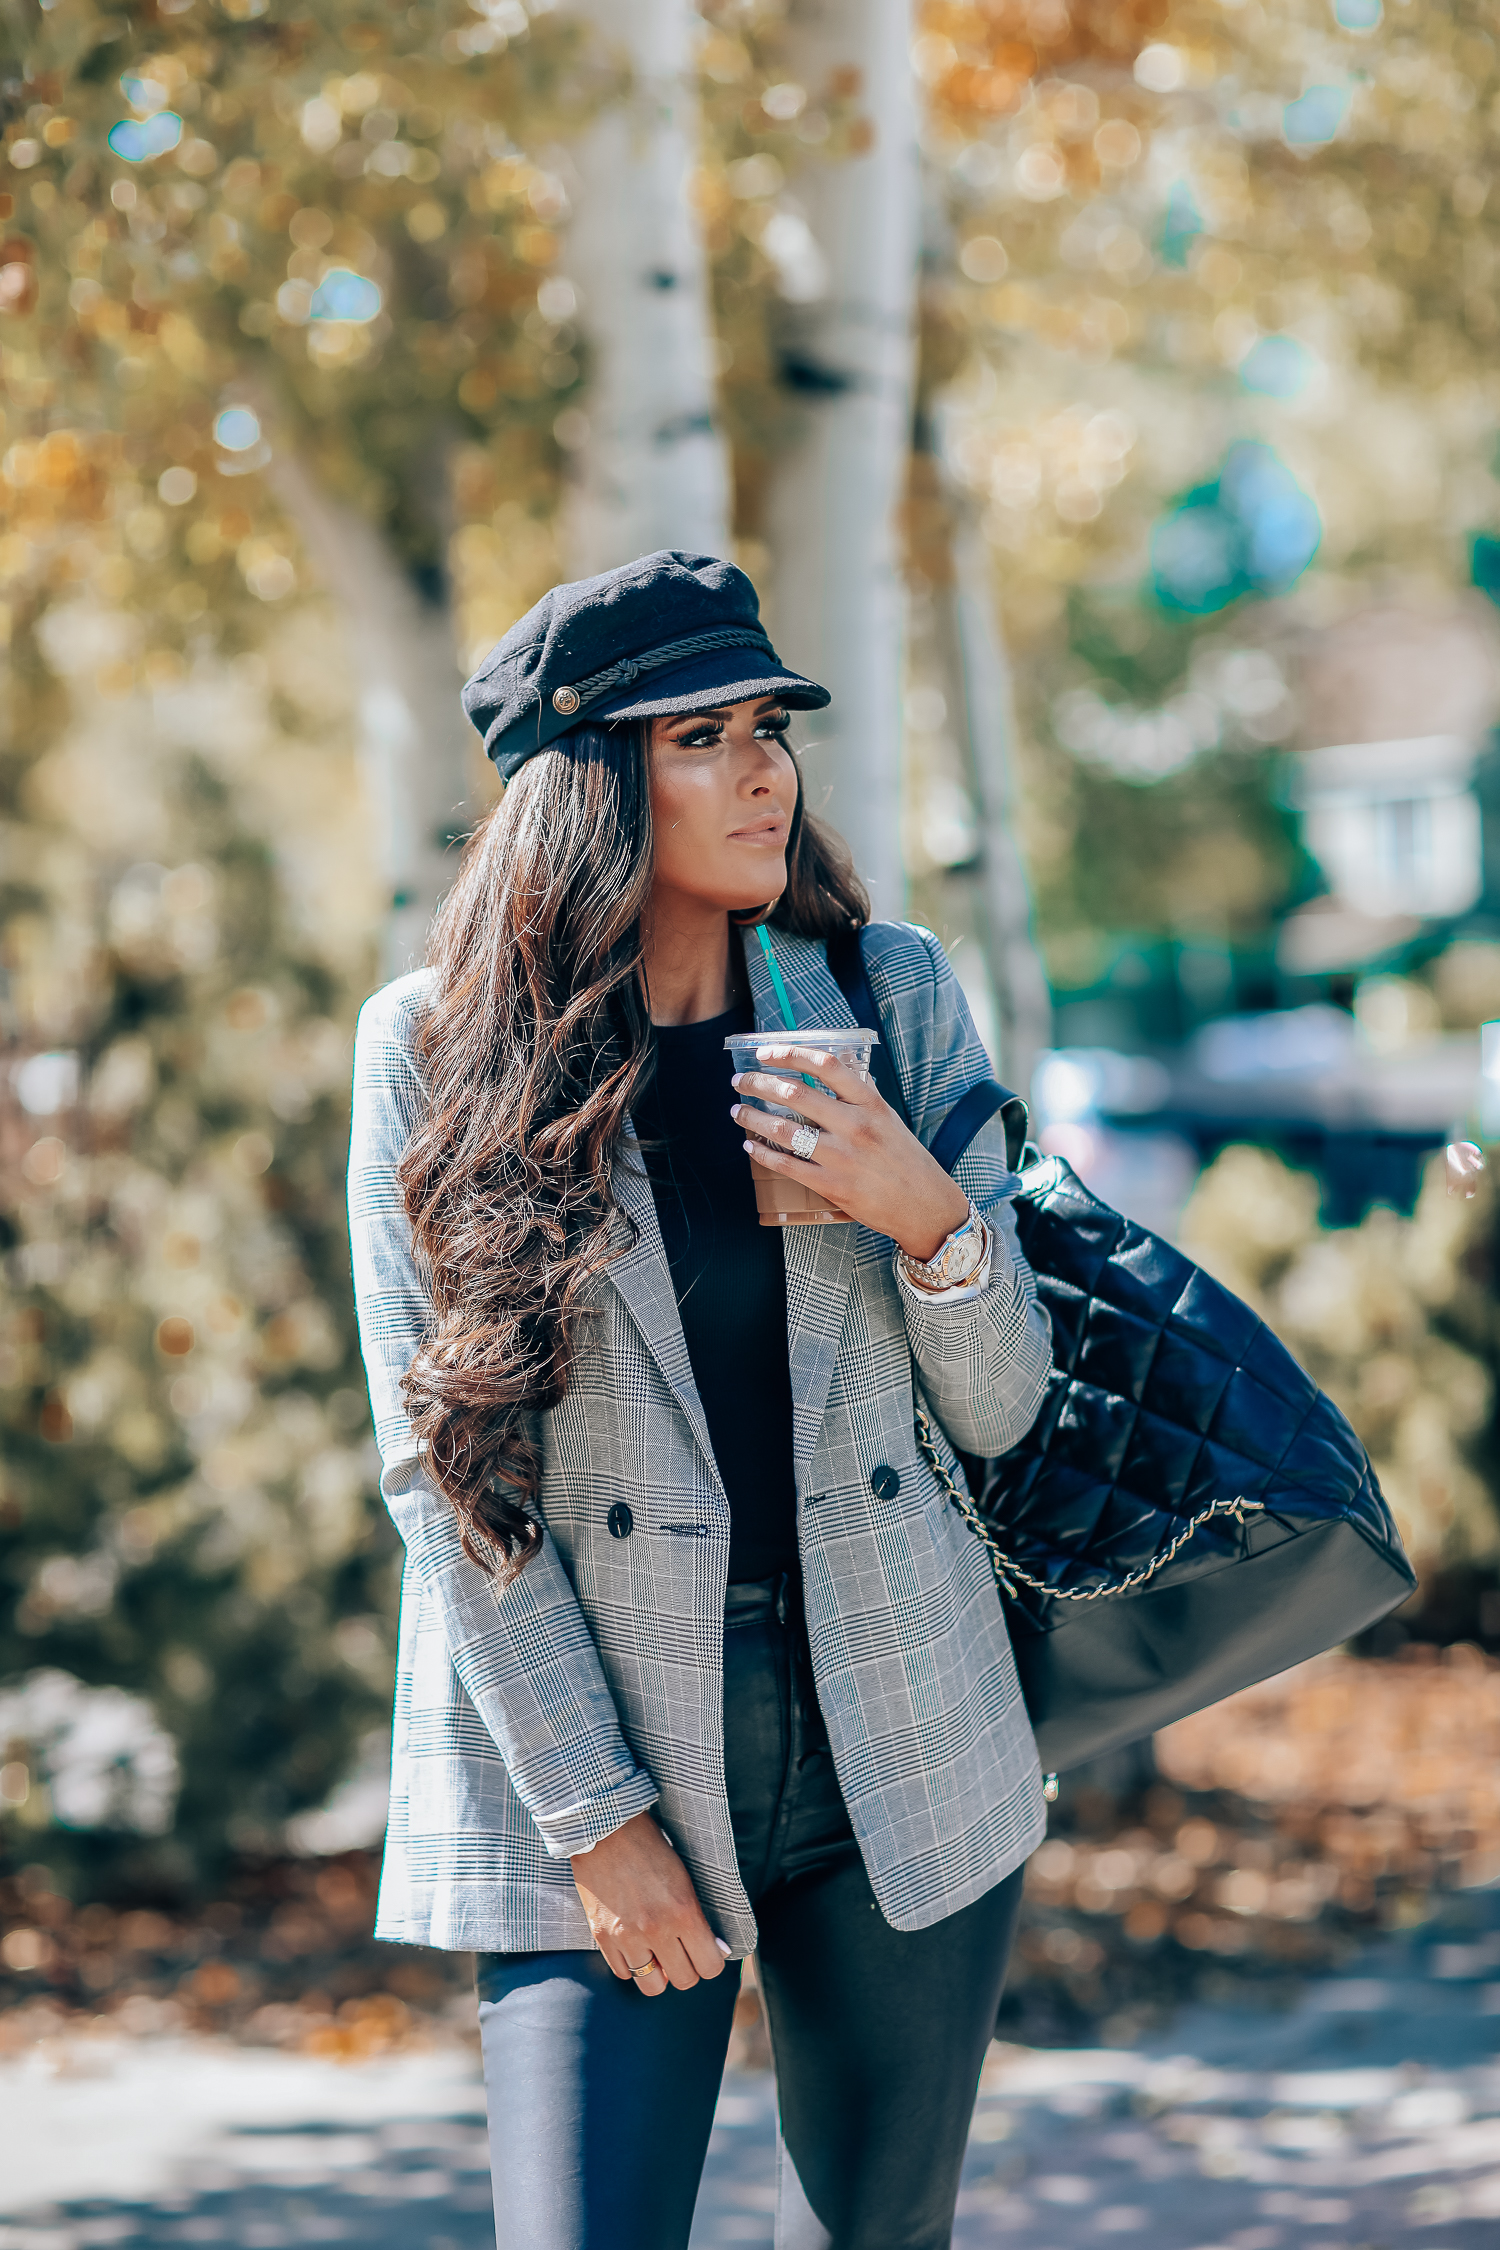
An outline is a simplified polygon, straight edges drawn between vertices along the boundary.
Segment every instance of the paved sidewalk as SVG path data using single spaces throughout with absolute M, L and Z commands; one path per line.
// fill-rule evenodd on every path
M 1353 1974 L 1312 1984 L 1292 2012 L 1254 2017 L 1201 2007 L 1183 2013 L 1165 2039 L 1130 2050 L 993 2050 L 985 2071 L 954 2241 L 965 2250 L 1095 2250 L 1119 2237 L 1159 2250 L 1490 2250 L 1500 2239 L 1500 1890 L 1450 1898 L 1439 1927 L 1371 1949 Z M 370 2250 L 492 2250 L 481 2092 L 474 2055 L 460 2043 L 353 2067 L 199 2040 L 70 2041 L 0 2069 L 0 2250 L 156 2250 L 203 2242 L 250 2250 L 326 2242 Z M 694 2236 L 694 2250 L 771 2245 L 773 2092 L 765 2074 L 732 2073 L 723 2090 Z

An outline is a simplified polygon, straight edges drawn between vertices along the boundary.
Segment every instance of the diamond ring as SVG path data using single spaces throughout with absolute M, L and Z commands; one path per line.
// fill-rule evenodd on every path
M 805 1122 L 798 1125 L 790 1144 L 791 1153 L 800 1159 L 807 1160 L 813 1156 L 820 1137 L 820 1129 Z

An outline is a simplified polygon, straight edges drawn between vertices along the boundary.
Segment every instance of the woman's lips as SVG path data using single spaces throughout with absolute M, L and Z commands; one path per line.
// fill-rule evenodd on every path
M 750 827 L 746 827 L 730 832 L 729 840 L 765 843 L 784 841 L 790 825 L 783 816 Z

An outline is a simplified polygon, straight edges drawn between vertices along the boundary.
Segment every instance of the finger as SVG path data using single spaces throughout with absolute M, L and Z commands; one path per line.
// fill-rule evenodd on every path
M 739 1122 L 758 1136 L 745 1141 L 745 1148 L 755 1162 L 761 1166 L 805 1177 L 809 1172 L 824 1176 L 830 1168 L 824 1159 L 839 1154 L 821 1136 L 812 1156 L 800 1157 L 787 1145 L 768 1138 L 762 1139 L 751 1119 L 741 1118 Z
M 742 1129 L 755 1135 L 766 1145 L 782 1147 L 790 1151 L 795 1135 L 802 1127 L 802 1120 L 774 1117 L 745 1105 L 734 1105 L 731 1114 Z M 830 1136 L 827 1128 L 813 1119 L 814 1129 L 820 1134 L 814 1156 L 798 1160 L 807 1163 L 815 1163 L 828 1144 Z
M 745 1152 L 764 1169 L 803 1178 L 810 1172 L 819 1173 L 823 1169 L 818 1163 L 816 1155 L 810 1159 L 800 1159 L 771 1143 L 755 1140 L 747 1140 L 744 1144 Z
M 699 1972 L 678 1937 L 662 1940 L 657 1952 L 658 1969 L 674 1989 L 688 1990 L 699 1981 Z
M 869 1072 L 861 1069 L 852 1056 L 834 1047 L 805 1047 L 792 1044 L 783 1046 L 778 1042 L 770 1047 L 756 1047 L 756 1056 L 768 1055 L 774 1069 L 795 1070 L 799 1077 L 808 1074 L 837 1087 L 840 1101 L 879 1101 L 879 1093 Z
M 786 1079 L 769 1072 L 748 1072 L 734 1075 L 731 1083 L 740 1094 L 805 1111 L 815 1108 L 829 1113 L 838 1105 L 839 1097 L 831 1088 L 805 1082 L 802 1078 Z
M 729 1956 L 705 1923 L 700 1923 L 697 1927 L 685 1934 L 681 1941 L 700 1979 L 710 1980 L 722 1974 L 729 1961 Z
M 669 1987 L 669 1981 L 660 1964 L 653 1960 L 650 1970 L 641 1972 L 634 1979 L 637 1989 L 647 1997 L 660 1997 Z
M 625 1981 L 649 1985 L 652 1977 L 660 1975 L 657 1952 L 649 1940 L 638 1930 L 629 1930 L 620 1941 L 600 1946 L 615 1973 Z M 660 1976 L 659 1982 L 665 1984 L 665 1978 Z
M 879 1097 L 870 1074 L 862 1071 L 847 1054 L 813 1045 L 771 1043 L 757 1049 L 757 1060 L 768 1059 L 774 1068 L 782 1068 L 817 1077 L 837 1089 L 839 1098 L 856 1101 Z

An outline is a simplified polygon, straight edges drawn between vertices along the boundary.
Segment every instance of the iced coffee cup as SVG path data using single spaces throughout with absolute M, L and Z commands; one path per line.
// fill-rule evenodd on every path
M 872 1049 L 879 1035 L 865 1028 L 800 1028 L 794 1033 L 763 1031 L 732 1035 L 725 1040 L 736 1074 L 758 1071 L 795 1081 L 801 1076 L 789 1062 L 758 1060 L 759 1048 L 792 1045 L 824 1051 L 857 1069 L 862 1079 L 868 1077 Z M 787 1174 L 762 1165 L 750 1159 L 761 1226 L 849 1223 L 847 1214 L 830 1203 L 817 1185 L 817 1170 L 799 1168 Z M 745 1093 L 738 1098 L 748 1108 L 816 1124 L 816 1116 L 806 1119 L 799 1109 Z

